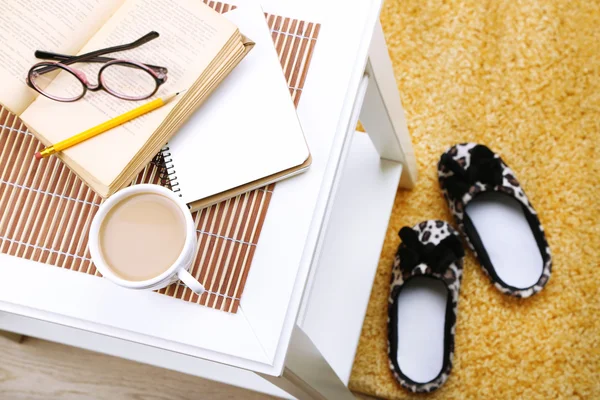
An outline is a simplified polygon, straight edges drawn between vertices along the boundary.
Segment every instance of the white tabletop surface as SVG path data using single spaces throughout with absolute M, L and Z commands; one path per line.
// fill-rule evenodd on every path
M 272 198 L 243 295 L 238 313 L 230 314 L 182 301 L 152 292 L 136 292 L 117 287 L 103 279 L 0 254 L 0 310 L 73 327 L 273 375 L 281 372 L 305 286 L 310 278 L 310 268 L 347 132 L 353 100 L 363 73 L 372 31 L 379 14 L 380 1 L 304 0 L 268 0 L 260 2 L 265 12 L 320 23 L 321 29 L 299 106 L 298 112 L 313 158 L 313 164 L 308 172 L 278 184 Z

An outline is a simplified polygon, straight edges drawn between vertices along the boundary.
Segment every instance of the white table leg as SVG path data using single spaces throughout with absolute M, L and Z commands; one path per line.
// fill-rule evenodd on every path
M 389 55 L 382 28 L 378 21 L 374 32 L 369 51 L 369 57 L 365 71 L 369 78 L 369 83 L 360 115 L 360 120 L 382 158 L 403 163 L 403 169 L 400 186 L 406 188 L 411 188 L 415 185 L 417 178 L 417 168 L 415 156 L 406 123 L 405 115 L 399 95 L 391 61 Z
M 276 377 L 260 374 L 264 378 L 293 396 L 300 400 L 317 399 L 327 399 L 346 400 L 355 399 L 352 393 L 340 379 L 310 339 L 299 326 L 295 326 L 287 356 L 284 370 L 282 376 Z

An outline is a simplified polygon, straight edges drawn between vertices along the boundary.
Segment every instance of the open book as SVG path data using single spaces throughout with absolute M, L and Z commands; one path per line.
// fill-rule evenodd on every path
M 254 44 L 243 36 L 235 25 L 198 0 L 51 0 L 41 1 L 16 0 L 3 3 L 0 19 L 0 80 L 2 84 L 0 103 L 18 115 L 39 140 L 46 145 L 56 143 L 152 100 L 185 89 L 186 92 L 159 109 L 57 154 L 71 169 L 102 197 L 107 197 L 131 182 L 139 171 L 152 159 L 177 130 L 249 51 Z M 152 98 L 139 101 L 126 101 L 113 96 L 105 91 L 89 92 L 81 99 L 71 103 L 55 101 L 40 95 L 26 85 L 27 72 L 38 60 L 34 55 L 36 49 L 65 54 L 82 54 L 99 49 L 131 42 L 152 31 L 158 31 L 160 37 L 137 48 L 112 55 L 117 58 L 167 67 L 168 79 Z M 84 72 L 90 82 L 95 83 L 100 66 L 96 63 L 78 63 L 73 66 Z M 46 87 L 63 85 L 72 78 L 62 70 Z

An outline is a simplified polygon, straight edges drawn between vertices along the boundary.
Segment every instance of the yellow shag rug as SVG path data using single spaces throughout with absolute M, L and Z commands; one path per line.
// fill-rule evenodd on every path
M 599 0 L 386 0 L 381 17 L 419 165 L 420 178 L 414 191 L 398 190 L 350 381 L 351 390 L 390 399 L 422 398 L 449 399 L 600 399 L 600 6 Z M 468 141 L 486 144 L 500 155 L 516 173 L 544 225 L 553 255 L 553 274 L 548 285 L 540 294 L 524 300 L 507 297 L 492 287 L 469 250 L 466 258 L 465 272 L 460 294 L 454 369 L 447 383 L 433 395 L 413 395 L 399 386 L 389 371 L 386 350 L 387 298 L 392 262 L 399 240 L 397 233 L 402 226 L 433 218 L 452 220 L 437 184 L 436 164 L 441 153 L 452 144 Z

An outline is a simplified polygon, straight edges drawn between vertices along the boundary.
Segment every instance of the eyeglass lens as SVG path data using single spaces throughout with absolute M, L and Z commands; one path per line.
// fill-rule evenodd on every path
M 150 96 L 155 92 L 157 85 L 155 78 L 147 71 L 133 64 L 123 63 L 115 63 L 109 65 L 102 69 L 100 77 L 102 85 L 106 90 L 119 97 L 127 99 L 144 99 Z
M 82 97 L 85 92 L 84 84 L 70 71 L 58 65 L 54 71 L 46 72 L 43 70 L 48 66 L 54 65 L 54 63 L 50 63 L 41 65 L 32 71 L 29 77 L 31 83 L 39 90 L 52 99 L 60 101 L 73 101 Z

